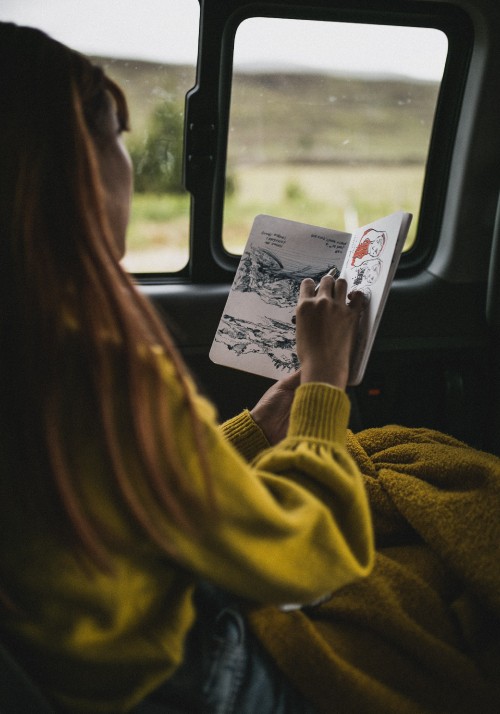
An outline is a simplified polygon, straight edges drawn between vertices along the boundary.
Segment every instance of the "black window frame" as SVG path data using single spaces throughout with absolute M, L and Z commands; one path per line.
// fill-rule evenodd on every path
M 329 0 L 316 0 L 313 5 L 291 3 L 287 0 L 275 0 L 267 3 L 248 0 L 200 0 L 199 50 L 196 83 L 186 96 L 184 156 L 184 183 L 191 196 L 189 261 L 184 269 L 176 273 L 142 274 L 136 277 L 140 283 L 181 282 L 199 284 L 231 282 L 240 257 L 226 251 L 222 244 L 227 148 L 235 34 L 240 23 L 250 17 L 264 17 L 434 28 L 445 33 L 448 39 L 448 54 L 437 102 L 425 172 L 418 227 L 414 247 L 403 255 L 396 276 L 402 278 L 419 272 L 429 264 L 439 237 L 452 154 L 474 40 L 473 25 L 468 14 L 456 6 L 444 3 L 396 2 L 389 0 L 380 0 L 367 7 L 363 0 L 354 0 L 348 4 Z

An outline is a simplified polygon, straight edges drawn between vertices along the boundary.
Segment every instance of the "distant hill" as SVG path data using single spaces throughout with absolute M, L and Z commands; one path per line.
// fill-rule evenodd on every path
M 229 138 L 230 156 L 233 164 L 250 163 L 255 161 L 349 163 L 421 163 L 425 161 L 439 87 L 438 83 L 399 78 L 360 78 L 313 73 L 259 71 L 235 73 L 233 80 L 231 123 Z M 133 127 L 140 131 L 146 128 L 149 115 L 158 101 L 174 101 L 183 112 L 185 92 L 195 84 L 195 72 L 192 66 L 159 64 L 134 60 L 111 60 L 104 58 L 94 58 L 124 87 L 130 103 Z
M 237 75 L 233 84 L 232 113 L 230 142 L 235 148 L 232 153 L 239 161 L 244 160 L 245 147 L 259 147 L 259 131 L 265 134 L 265 150 L 269 160 L 277 160 L 285 150 L 289 161 L 348 162 L 352 161 L 369 163 L 382 161 L 419 163 L 425 160 L 438 89 L 438 85 L 407 80 L 357 79 L 318 74 L 270 74 L 261 73 L 253 75 Z
M 159 101 L 166 100 L 174 102 L 179 106 L 179 110 L 183 111 L 185 94 L 195 83 L 195 70 L 193 66 L 156 63 L 139 60 L 113 59 L 102 57 L 92 57 L 93 61 L 104 69 L 108 75 L 117 81 L 124 90 L 129 103 L 133 130 L 142 131 L 145 127 L 152 111 Z

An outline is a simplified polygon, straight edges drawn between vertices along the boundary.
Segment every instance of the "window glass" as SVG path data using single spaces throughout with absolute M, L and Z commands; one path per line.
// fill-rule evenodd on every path
M 189 246 L 189 196 L 182 187 L 181 172 L 185 93 L 194 85 L 198 38 L 199 4 L 197 0 L 123 0 L 119 3 L 107 3 L 100 0 L 22 0 L 1 0 L 0 19 L 40 28 L 55 38 L 95 59 L 124 89 L 130 105 L 132 131 L 124 136 L 134 162 L 135 188 L 124 266 L 132 272 L 168 272 L 180 270 L 187 263 Z
M 446 35 L 436 29 L 372 25 L 273 18 L 251 18 L 242 22 L 236 33 L 229 132 L 223 235 L 224 248 L 233 253 L 241 253 L 255 215 L 263 213 L 348 231 L 399 209 L 415 214 L 406 249 L 414 242 L 432 124 L 448 48 Z

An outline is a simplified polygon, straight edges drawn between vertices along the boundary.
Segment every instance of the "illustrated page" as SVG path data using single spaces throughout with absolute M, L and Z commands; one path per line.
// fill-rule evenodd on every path
M 351 369 L 350 384 L 357 384 L 361 379 L 378 326 L 409 227 L 412 218 L 410 214 L 398 212 L 357 229 L 353 234 L 348 250 L 342 275 L 348 282 L 348 293 L 353 290 L 362 290 L 369 300 L 368 304 L 363 313 L 358 342 Z
M 298 360 L 295 351 L 295 327 L 292 320 L 296 308 L 301 280 L 307 277 L 317 281 L 332 268 L 342 269 L 351 234 L 264 215 L 256 217 L 236 274 L 210 353 L 213 362 L 276 379 L 298 368 Z

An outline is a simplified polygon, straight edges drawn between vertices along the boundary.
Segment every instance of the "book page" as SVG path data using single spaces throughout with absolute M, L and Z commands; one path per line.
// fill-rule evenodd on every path
M 347 233 L 260 214 L 255 219 L 230 292 L 209 356 L 213 362 L 275 379 L 280 378 L 297 369 L 299 365 L 295 349 L 295 326 L 292 321 L 302 280 L 308 276 L 317 282 L 332 267 L 341 270 L 351 235 Z
M 357 344 L 350 372 L 349 384 L 354 385 L 361 381 L 396 269 L 412 218 L 411 214 L 398 212 L 357 229 L 352 236 L 341 277 L 348 281 L 348 293 L 353 290 L 362 290 L 369 299 L 368 305 L 363 312 Z

